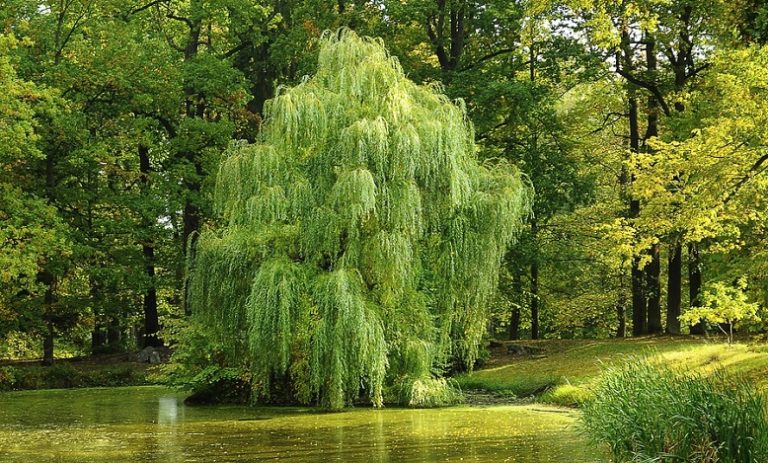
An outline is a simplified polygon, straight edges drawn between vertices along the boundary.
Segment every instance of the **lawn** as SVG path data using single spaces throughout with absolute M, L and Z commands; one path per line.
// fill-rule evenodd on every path
M 651 356 L 662 362 L 684 369 L 690 369 L 707 373 L 724 368 L 758 384 L 762 388 L 768 387 L 768 345 L 761 343 L 737 343 L 730 347 L 718 338 L 672 337 L 642 337 L 638 338 L 602 340 L 556 340 L 522 341 L 494 343 L 491 356 L 483 368 L 455 378 L 463 390 L 483 390 L 521 398 L 535 396 L 543 401 L 569 405 L 577 404 L 588 397 L 590 383 L 598 377 L 604 365 L 628 360 L 636 356 Z M 509 343 L 532 350 L 534 354 L 521 355 L 506 353 Z

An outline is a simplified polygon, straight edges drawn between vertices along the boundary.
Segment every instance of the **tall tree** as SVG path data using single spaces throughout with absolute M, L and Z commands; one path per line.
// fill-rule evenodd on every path
M 477 164 L 472 127 L 463 109 L 432 90 L 411 83 L 378 41 L 343 31 L 323 39 L 316 76 L 280 94 L 268 104 L 263 144 L 237 147 L 223 164 L 218 177 L 216 203 L 222 225 L 201 234 L 191 295 L 195 311 L 217 325 L 223 342 L 253 362 L 255 378 L 265 394 L 271 394 L 270 381 L 287 380 L 296 399 L 306 402 L 316 398 L 330 408 L 340 408 L 358 397 L 362 385 L 371 402 L 380 407 L 384 382 L 400 382 L 410 400 L 420 401 L 410 390 L 428 384 L 444 390 L 440 375 L 445 367 L 472 368 L 486 326 L 487 302 L 495 292 L 500 261 L 528 209 L 530 192 L 518 174 L 501 164 L 495 167 Z

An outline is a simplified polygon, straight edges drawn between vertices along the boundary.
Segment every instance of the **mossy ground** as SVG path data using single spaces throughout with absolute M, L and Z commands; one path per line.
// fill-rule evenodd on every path
M 483 368 L 455 378 L 464 391 L 480 390 L 520 398 L 535 396 L 539 401 L 569 406 L 579 405 L 590 397 L 590 385 L 599 375 L 605 364 L 627 361 L 633 357 L 648 356 L 675 367 L 708 373 L 721 368 L 754 382 L 762 389 L 768 389 L 768 344 L 763 343 L 743 342 L 729 346 L 720 338 L 684 337 L 649 337 L 603 340 L 563 340 L 511 341 L 514 345 L 530 347 L 541 354 L 527 355 L 507 354 L 508 342 L 496 343 L 490 358 Z

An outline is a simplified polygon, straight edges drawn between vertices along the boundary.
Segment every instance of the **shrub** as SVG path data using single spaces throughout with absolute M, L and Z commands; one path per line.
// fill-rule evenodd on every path
M 43 370 L 43 377 L 46 388 L 71 388 L 82 387 L 86 385 L 84 379 L 84 374 L 68 363 L 57 363 L 49 367 L 48 367 Z
M 419 408 L 429 408 L 455 405 L 463 402 L 463 395 L 458 385 L 455 381 L 448 380 L 444 378 L 427 378 L 413 379 L 412 377 L 404 376 L 397 381 L 388 394 L 387 401 L 406 405 L 410 407 Z
M 204 369 L 182 386 L 191 391 L 191 395 L 184 401 L 189 404 L 211 404 L 234 403 L 239 404 L 248 403 L 251 399 L 252 391 L 250 375 L 242 370 L 237 368 L 221 367 L 212 365 Z
M 18 373 L 17 369 L 11 366 L 4 366 L 0 368 L 0 391 L 5 391 L 12 390 L 15 388 L 17 381 Z
M 542 402 L 569 407 L 574 407 L 581 406 L 589 402 L 592 398 L 592 394 L 590 390 L 583 386 L 577 386 L 570 384 L 564 384 L 562 385 L 556 386 L 543 394 L 541 398 Z
M 582 418 L 585 429 L 596 442 L 609 444 L 616 462 L 671 462 L 682 461 L 694 463 L 751 463 L 768 461 L 768 424 L 765 399 L 753 385 L 720 372 L 708 377 L 692 373 L 680 373 L 642 359 L 606 369 L 596 387 L 594 398 L 586 404 Z

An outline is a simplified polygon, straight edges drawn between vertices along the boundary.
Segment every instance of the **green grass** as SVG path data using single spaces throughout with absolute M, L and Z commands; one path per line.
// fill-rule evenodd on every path
M 659 358 L 663 363 L 707 374 L 719 368 L 725 368 L 731 373 L 755 382 L 762 389 L 768 388 L 768 349 L 765 344 L 735 344 L 729 347 L 718 339 L 705 339 L 690 337 L 644 337 L 631 339 L 593 340 L 561 340 L 519 341 L 514 343 L 543 349 L 544 354 L 539 356 L 513 356 L 498 352 L 493 355 L 485 368 L 472 373 L 455 377 L 462 390 L 483 390 L 497 392 L 505 391 L 520 397 L 538 396 L 540 400 L 561 405 L 581 404 L 587 396 L 590 384 L 594 382 L 606 365 L 625 362 L 630 356 L 646 355 Z

